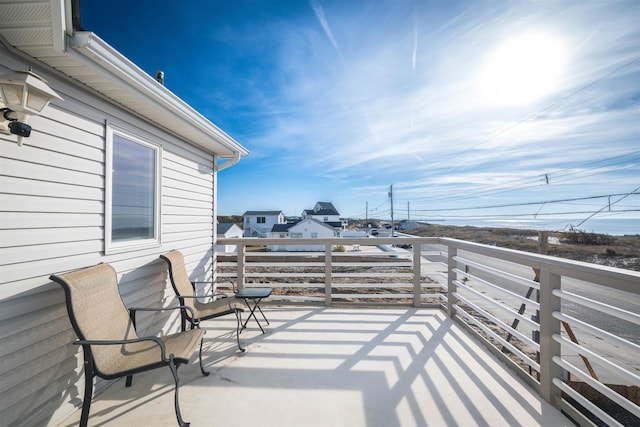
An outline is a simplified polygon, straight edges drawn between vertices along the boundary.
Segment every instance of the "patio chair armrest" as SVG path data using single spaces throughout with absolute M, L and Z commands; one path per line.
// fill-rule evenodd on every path
M 219 296 L 217 297 L 229 298 L 233 297 L 233 295 L 226 293 L 213 293 L 209 295 L 196 296 L 198 295 L 182 295 L 178 298 L 193 299 L 197 299 L 214 297 Z
M 179 306 L 161 307 L 156 308 L 150 307 L 129 307 L 128 310 L 132 312 L 139 311 L 164 311 L 180 309 L 186 310 L 190 312 L 193 317 L 194 313 L 191 307 L 183 305 L 177 305 Z M 196 298 L 195 296 L 191 297 L 187 296 L 186 298 Z
M 214 294 L 213 292 L 211 296 L 216 297 L 230 298 L 234 296 L 233 295 L 228 293 L 219 292 L 215 292 Z
M 130 313 L 130 317 L 133 323 L 134 327 L 136 326 L 136 321 L 135 319 L 137 311 L 162 311 L 175 310 L 177 309 L 189 311 L 192 319 L 195 318 L 195 314 L 192 308 L 188 306 L 182 305 L 177 306 L 163 307 L 152 308 L 154 307 L 129 307 L 128 309 Z M 196 318 L 193 323 L 198 326 L 199 322 Z M 197 298 L 195 297 L 185 297 L 188 298 Z
M 225 280 L 207 281 L 191 281 L 192 285 L 199 284 L 212 284 L 212 285 L 216 284 L 227 283 L 231 285 L 232 290 L 234 294 L 237 292 L 234 281 L 227 279 L 223 279 Z M 212 287 L 212 292 L 213 290 L 213 285 Z
M 202 297 L 194 296 L 185 296 L 181 298 L 201 298 L 212 297 L 210 298 L 218 297 L 226 299 L 230 311 L 234 310 L 232 307 L 231 303 L 231 299 L 233 295 L 225 293 L 217 292 L 212 292 L 211 295 L 201 296 Z
M 161 358 L 163 362 L 168 363 L 172 359 L 173 353 L 167 357 L 166 352 L 166 348 L 164 342 L 160 338 L 152 336 L 142 337 L 134 339 L 120 340 L 77 340 L 72 343 L 75 345 L 87 345 L 91 346 L 96 345 L 117 345 L 130 344 L 147 341 L 153 341 L 159 346 L 161 354 Z
M 233 310 L 231 303 L 231 297 L 234 295 L 231 295 L 223 293 L 216 293 L 212 295 L 214 296 L 218 296 L 223 298 L 226 299 L 228 306 L 230 311 Z

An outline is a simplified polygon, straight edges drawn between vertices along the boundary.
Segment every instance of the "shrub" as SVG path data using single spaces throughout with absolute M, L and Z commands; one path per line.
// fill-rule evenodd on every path
M 562 242 L 575 244 L 590 245 L 609 245 L 614 243 L 614 238 L 611 236 L 605 234 L 589 233 L 582 231 L 569 231 L 560 233 L 559 237 Z

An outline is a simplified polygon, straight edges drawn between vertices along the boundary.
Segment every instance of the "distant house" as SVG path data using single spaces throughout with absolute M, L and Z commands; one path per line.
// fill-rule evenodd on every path
M 239 238 L 243 237 L 243 230 L 238 226 L 234 223 L 219 223 L 216 227 L 217 238 Z M 237 251 L 237 245 L 227 245 L 217 244 L 215 248 L 216 248 L 216 252 L 232 253 Z
M 283 239 L 298 238 L 314 239 L 319 238 L 332 238 L 337 236 L 338 232 L 332 227 L 322 222 L 315 219 L 306 219 L 294 224 L 283 224 L 275 225 L 270 233 L 268 233 L 268 238 L 279 238 Z M 287 245 L 284 240 L 282 244 L 272 245 L 267 245 L 267 250 L 272 251 L 325 251 L 325 245 L 308 245 L 304 246 L 296 245 Z
M 313 209 L 302 211 L 302 219 L 315 219 L 322 222 L 335 228 L 342 228 L 342 223 L 340 219 L 340 214 L 331 202 L 317 202 Z
M 267 235 L 275 224 L 285 224 L 286 222 L 284 214 L 282 211 L 247 211 L 243 214 L 244 228 L 244 237 L 266 237 Z
M 218 172 L 236 163 L 249 152 L 204 116 L 92 32 L 85 31 L 80 24 L 80 2 L 67 0 L 31 0 L 27 1 L 0 1 L 0 76 L 30 69 L 63 99 L 55 99 L 38 114 L 29 117 L 30 137 L 20 137 L 6 130 L 6 120 L 0 120 L 0 351 L 2 358 L 0 389 L 0 426 L 56 426 L 79 406 L 85 383 L 80 345 L 72 345 L 76 338 L 67 314 L 63 289 L 49 279 L 50 275 L 107 262 L 118 272 L 120 294 L 126 305 L 147 306 L 176 305 L 165 265 L 158 256 L 175 248 L 185 255 L 185 264 L 191 280 L 206 281 L 214 278 L 216 233 L 212 219 L 217 217 Z M 178 312 L 160 316 L 144 316 L 137 329 L 140 335 L 177 332 L 180 322 Z M 95 387 L 98 393 L 111 382 L 96 378 Z M 0 96 L 0 108 L 7 108 L 8 100 Z M 153 42 L 132 37 L 131 43 Z
M 289 236 L 289 229 L 297 223 L 291 222 L 293 223 L 281 224 L 275 224 L 272 228 L 272 229 L 267 235 L 268 238 L 288 238 Z

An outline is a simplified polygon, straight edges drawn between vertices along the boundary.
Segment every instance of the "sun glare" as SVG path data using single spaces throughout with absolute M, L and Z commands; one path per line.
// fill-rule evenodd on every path
M 489 54 L 480 76 L 480 86 L 483 98 L 489 103 L 501 105 L 512 105 L 525 104 L 536 100 L 552 92 L 559 81 L 565 60 L 565 54 L 561 40 L 542 33 L 527 33 L 508 40 Z

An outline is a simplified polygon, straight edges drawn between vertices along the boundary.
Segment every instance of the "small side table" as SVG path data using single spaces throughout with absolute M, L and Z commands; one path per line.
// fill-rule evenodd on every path
M 255 314 L 255 310 L 258 310 L 268 326 L 269 322 L 259 306 L 262 299 L 269 297 L 272 292 L 272 288 L 262 288 L 246 287 L 235 293 L 235 297 L 238 298 L 243 299 L 250 310 L 249 315 L 242 326 L 244 330 L 250 318 L 253 317 L 264 335 L 264 330 Z M 254 302 L 252 308 L 250 301 Z

